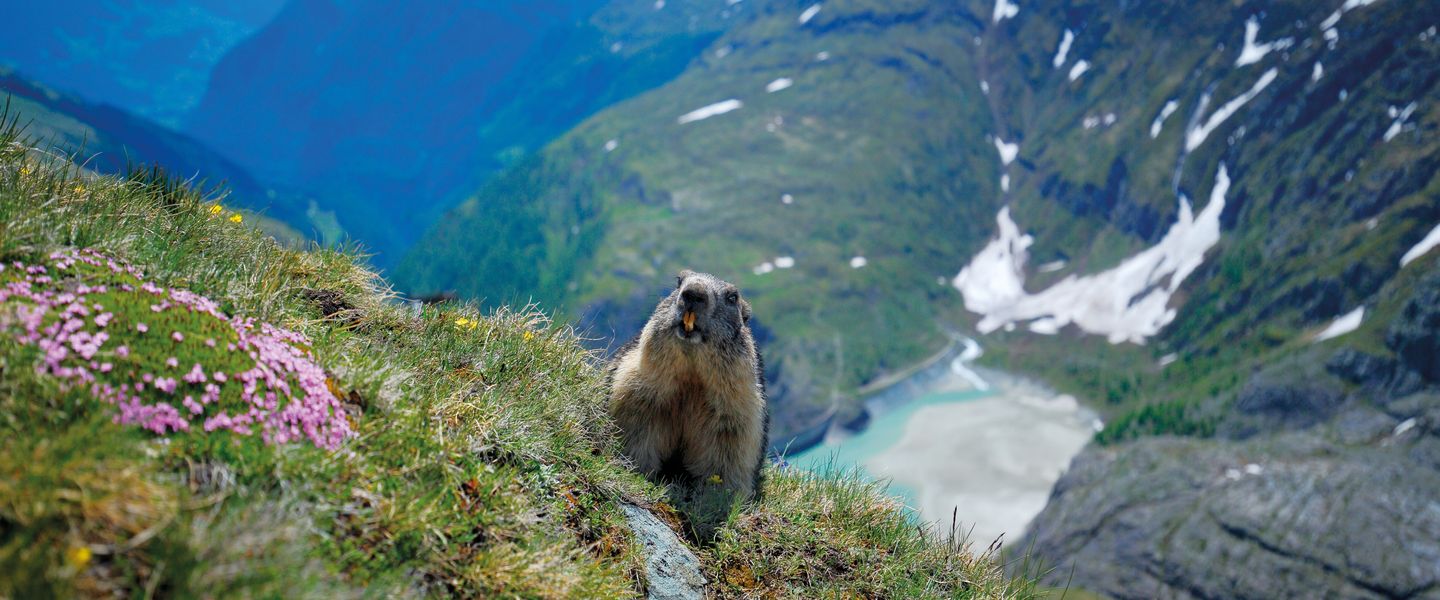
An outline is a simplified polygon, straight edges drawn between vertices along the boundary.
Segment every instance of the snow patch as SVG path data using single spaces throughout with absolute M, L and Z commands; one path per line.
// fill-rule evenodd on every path
M 654 9 L 658 11 L 664 8 L 666 4 L 666 0 L 655 0 L 654 5 Z
M 786 193 L 781 196 L 781 200 L 783 204 L 789 205 L 794 202 L 794 197 L 790 194 Z
M 775 268 L 773 263 L 766 261 L 753 268 L 753 272 L 757 275 L 763 275 L 772 272 Z
M 1193 126 L 1186 132 L 1185 151 L 1191 152 L 1200 146 L 1208 136 L 1243 106 L 1261 93 L 1278 75 L 1278 69 L 1272 68 L 1264 73 L 1261 77 L 1248 91 L 1217 109 L 1204 123 Z M 1211 97 L 1207 94 L 1202 97 L 1197 117 L 1208 104 Z
M 993 15 L 993 22 L 997 23 L 1004 19 L 1015 17 L 1018 13 L 1018 6 L 1008 0 L 996 0 Z
M 1088 70 L 1090 66 L 1089 62 L 1085 60 L 1078 60 L 1068 73 L 1068 79 L 1072 82 L 1076 80 Z
M 1407 251 L 1402 257 L 1400 262 L 1401 268 L 1429 253 L 1431 250 L 1440 245 L 1440 224 L 1437 224 L 1421 241 Z
M 1257 464 L 1252 463 L 1244 466 L 1244 472 L 1248 475 L 1256 476 L 1260 475 L 1263 471 L 1262 467 Z
M 1071 30 L 1066 29 L 1060 42 L 1053 60 L 1054 68 L 1060 68 L 1066 62 L 1070 48 L 1074 40 L 1074 35 Z
M 1002 192 L 1008 192 L 1010 187 L 1010 174 L 1003 174 L 1000 180 L 1000 184 Z
M 617 139 L 611 139 L 604 144 L 604 148 L 605 152 L 611 152 L 618 148 L 619 143 Z
M 787 269 L 792 268 L 795 264 L 794 258 L 789 256 L 784 256 L 778 257 L 774 260 L 774 266 L 779 269 Z
M 1383 136 L 1383 141 L 1388 142 L 1401 133 L 1404 127 L 1405 123 L 1413 113 L 1417 106 L 1416 102 L 1411 102 L 1403 109 L 1398 109 L 1392 105 L 1389 109 L 1389 116 L 1394 120 Z
M 822 62 L 829 60 L 831 58 L 831 54 L 827 51 L 819 51 L 815 56 L 815 60 Z
M 1171 353 L 1163 356 L 1159 359 L 1158 364 L 1162 368 L 1178 361 L 1179 357 L 1177 353 Z
M 976 341 L 967 337 L 961 340 L 964 348 L 960 355 L 951 362 L 951 370 L 970 383 L 977 391 L 988 391 L 991 387 L 984 379 L 968 367 L 968 364 L 983 355 L 983 350 Z
M 677 120 L 678 124 L 683 124 L 706 119 L 742 108 L 744 103 L 736 99 L 731 99 L 711 104 L 680 116 Z
M 1112 345 L 1128 341 L 1139 344 L 1175 319 L 1177 312 L 1167 305 L 1183 281 L 1203 263 L 1205 253 L 1220 240 L 1220 217 L 1231 180 L 1223 164 L 1216 176 L 1209 203 L 1198 215 L 1194 214 L 1187 198 L 1179 197 L 1179 217 L 1159 243 L 1131 257 L 1113 269 L 1084 277 L 1070 276 L 1040 293 L 1030 294 L 1024 290 L 1024 267 L 1033 237 L 1021 233 L 1006 206 L 997 214 L 998 237 L 981 250 L 951 282 L 961 292 L 967 310 L 983 315 L 978 327 L 982 334 L 1014 326 L 1015 322 L 1051 317 L 1058 328 L 1072 323 L 1086 333 L 1106 335 Z
M 1244 44 L 1240 55 L 1235 66 L 1240 67 L 1259 62 L 1264 56 L 1273 51 L 1289 48 L 1293 43 L 1293 39 L 1285 38 L 1261 44 L 1256 43 L 1260 27 L 1258 17 L 1253 16 L 1247 20 L 1245 25 Z
M 1322 78 L 1324 71 L 1323 64 L 1318 60 L 1314 65 L 1312 71 L 1311 80 L 1314 82 L 1318 82 Z
M 818 14 L 823 6 L 819 3 L 810 6 L 801 13 L 798 18 L 798 23 L 802 25 L 806 24 Z
M 1061 326 L 1054 318 L 1045 317 L 1031 322 L 1028 328 L 1031 332 L 1044 335 L 1057 335 Z
M 1047 273 L 1059 271 L 1065 267 L 1067 261 L 1061 260 L 1058 260 L 1043 264 L 1037 267 L 1037 272 L 1042 273 Z
M 994 143 L 1002 161 L 1002 165 L 1008 165 L 1015 159 L 1018 154 L 1019 146 L 1018 142 L 1012 143 L 1006 143 L 998 136 L 994 138 Z
M 855 256 L 850 259 L 849 263 L 850 267 L 854 269 L 858 269 L 866 266 L 868 263 L 867 259 L 863 256 Z
M 980 86 L 981 90 L 984 94 L 988 95 L 990 91 L 990 87 L 987 81 L 981 79 Z
M 1397 437 L 1413 429 L 1418 423 L 1416 418 L 1412 417 L 1400 423 L 1393 429 L 1392 434 L 1393 437 Z
M 765 89 L 767 93 L 774 93 L 788 88 L 793 85 L 793 80 L 789 78 L 778 78 L 766 85 Z
M 1363 320 L 1365 309 L 1361 306 L 1338 318 L 1334 321 L 1324 330 L 1315 336 L 1314 341 L 1318 342 L 1327 340 L 1353 332 L 1359 328 Z
M 1162 131 L 1163 123 L 1179 108 L 1179 102 L 1176 100 L 1169 100 L 1162 108 L 1160 112 L 1151 123 L 1150 130 L 1150 137 L 1155 140 Z

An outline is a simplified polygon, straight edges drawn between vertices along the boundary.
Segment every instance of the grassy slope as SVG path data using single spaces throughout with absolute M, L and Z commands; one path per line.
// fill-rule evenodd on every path
M 343 232 L 317 224 L 306 213 L 307 200 L 290 191 L 276 191 L 256 180 L 242 168 L 195 140 L 154 123 L 112 107 L 92 104 L 73 96 L 54 91 L 7 70 L 0 68 L 0 96 L 12 106 L 12 114 L 24 114 L 26 132 L 43 141 L 44 150 L 75 158 L 89 168 L 102 173 L 123 174 L 135 164 L 162 164 L 178 176 L 196 179 L 196 185 L 223 186 L 244 198 L 244 207 L 264 230 L 281 239 L 301 244 L 307 236 L 334 242 L 343 238 Z
M 0 597 L 129 594 L 308 597 L 422 595 L 553 597 L 624 597 L 639 594 L 642 560 L 615 503 L 622 498 L 663 511 L 663 493 L 622 466 L 603 409 L 602 377 L 569 330 L 530 310 L 500 308 L 482 316 L 471 306 L 428 307 L 418 315 L 388 300 L 384 284 L 344 252 L 291 250 L 213 210 L 210 200 L 170 183 L 90 175 L 31 150 L 9 128 L 0 133 L 0 261 L 45 264 L 51 251 L 89 247 L 135 264 L 149 281 L 210 296 L 226 314 L 248 316 L 300 332 L 347 406 L 356 435 L 334 453 L 303 444 L 276 446 L 230 432 L 154 434 L 112 422 L 113 407 L 37 371 L 39 350 L 16 340 L 10 319 L 0 329 L 0 473 Z M 788 596 L 1027 597 L 1033 587 L 1002 575 L 998 564 L 926 536 L 873 487 L 846 476 L 823 478 L 772 468 L 770 493 L 764 502 L 730 518 L 714 543 L 697 549 L 720 597 L 769 592 Z M 144 303 L 114 301 L 117 324 L 150 317 Z M 7 302 L 0 313 L 14 318 L 19 306 Z M 12 281 L 24 276 L 11 267 L 2 273 Z

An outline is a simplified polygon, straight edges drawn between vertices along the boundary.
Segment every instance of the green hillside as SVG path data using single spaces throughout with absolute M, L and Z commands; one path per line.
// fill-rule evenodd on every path
M 263 230 L 287 242 L 300 243 L 309 238 L 337 242 L 343 239 L 343 232 L 308 200 L 292 190 L 277 190 L 258 181 L 236 164 L 197 141 L 158 124 L 110 106 L 91 103 L 72 95 L 54 90 L 0 67 L 0 100 L 10 107 L 11 114 L 23 115 L 23 126 L 43 151 L 70 158 L 95 172 L 122 175 L 133 169 L 160 166 L 167 172 L 198 187 L 232 190 L 239 204 Z
M 6 442 L 0 466 L 0 596 L 345 597 L 443 596 L 490 597 L 639 597 L 647 585 L 642 548 L 622 513 L 622 503 L 636 506 L 685 531 L 660 490 L 624 467 L 603 407 L 602 374 L 570 330 L 531 308 L 446 305 L 417 311 L 395 300 L 383 282 L 344 252 L 288 249 L 250 227 L 245 216 L 171 179 L 98 176 L 32 149 L 10 122 L 0 132 L 0 430 Z M 992 553 L 970 554 L 964 541 L 925 532 L 876 488 L 841 473 L 827 478 L 771 467 L 765 502 L 733 513 L 709 542 L 690 544 L 716 597 L 1034 597 L 1029 580 L 1007 578 Z
M 1320 24 L 1334 7 L 1287 2 L 1266 9 L 1259 40 L 1287 39 L 1293 45 L 1237 67 L 1249 9 L 1153 3 L 1142 9 L 1087 2 L 1025 6 L 1015 17 L 994 21 L 992 3 L 870 2 L 828 2 L 802 25 L 803 3 L 761 3 L 674 82 L 592 117 L 530 161 L 499 176 L 436 227 L 397 270 L 397 285 L 416 291 L 450 290 L 494 302 L 534 298 L 581 320 L 595 337 L 626 337 L 637 329 L 668 273 L 690 266 L 737 282 L 753 297 L 781 399 L 778 423 L 782 436 L 810 427 L 835 410 L 843 420 L 856 411 L 857 389 L 939 349 L 946 329 L 973 330 L 978 320 L 949 282 L 995 233 L 995 212 L 1007 203 L 1023 231 L 1035 237 L 1025 268 L 1032 292 L 1071 276 L 1098 274 L 1160 241 L 1176 218 L 1181 194 L 1200 211 L 1223 164 L 1234 182 L 1221 221 L 1222 239 L 1173 298 L 1178 317 L 1151 344 L 1113 344 L 1070 328 L 1057 337 L 999 331 L 984 337 L 990 363 L 1039 374 L 1119 418 L 1143 404 L 1187 402 L 1233 388 L 1248 366 L 1305 345 L 1304 336 L 1380 292 L 1398 271 L 1397 259 L 1439 219 L 1434 207 L 1435 144 L 1419 132 L 1436 108 L 1422 101 L 1402 123 L 1393 113 L 1433 92 L 1429 8 L 1383 3 L 1345 13 L 1345 41 L 1330 49 Z M 682 124 L 681 114 L 734 98 L 741 109 Z M 1213 118 L 1215 130 L 1192 150 L 1184 138 Z M 996 140 L 1018 145 L 1014 164 L 1003 165 Z M 1074 36 L 1061 67 L 1053 64 L 1065 29 Z M 1156 362 L 1172 352 L 1186 361 L 1162 375 Z M 1262 89 L 1217 120 L 1220 109 L 1258 85 Z M 1152 123 L 1171 100 L 1176 105 L 1152 140 Z M 794 268 L 758 273 L 781 256 L 793 259 Z M 769 94 L 766 85 L 784 78 L 791 86 Z M 1394 141 L 1379 139 L 1393 123 L 1401 129 Z M 1083 59 L 1090 68 L 1069 78 Z

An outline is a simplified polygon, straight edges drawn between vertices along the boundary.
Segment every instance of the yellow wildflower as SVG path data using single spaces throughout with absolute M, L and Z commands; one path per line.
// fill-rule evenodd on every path
M 213 216 L 218 216 L 224 211 L 223 207 L 217 204 L 215 204 L 210 206 L 209 210 L 209 214 Z
M 478 327 L 478 321 L 474 321 L 463 317 L 456 321 L 455 325 L 457 329 L 464 329 L 473 330 Z
M 523 339 L 527 341 L 531 340 L 534 336 L 532 332 L 528 331 L 526 331 L 523 335 Z
M 720 485 L 723 481 L 720 475 L 714 474 L 709 479 L 710 484 Z
M 21 177 L 30 175 L 32 171 L 28 165 L 20 167 L 20 173 Z
M 88 564 L 92 557 L 92 552 L 87 546 L 75 546 L 66 551 L 66 560 L 73 566 L 77 568 L 82 568 Z
M 234 223 L 242 223 L 243 219 L 242 215 L 238 213 L 231 215 L 229 220 Z
M 73 189 L 74 193 L 81 194 L 85 193 L 86 189 L 83 185 L 77 185 Z

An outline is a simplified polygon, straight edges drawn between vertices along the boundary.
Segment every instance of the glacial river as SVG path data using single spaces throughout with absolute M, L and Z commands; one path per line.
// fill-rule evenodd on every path
M 889 490 L 925 521 L 938 521 L 945 530 L 956 513 L 962 531 L 974 528 L 970 537 L 974 550 L 982 550 L 1002 532 L 1008 544 L 1020 538 L 1029 522 L 1043 509 L 1052 486 L 1095 432 L 1100 422 L 1070 396 L 1059 395 L 1031 382 L 996 372 L 971 370 L 966 364 L 978 354 L 978 350 L 955 359 L 947 373 L 931 377 L 907 400 L 886 402 L 894 407 L 887 410 L 871 403 L 872 418 L 866 430 L 850 436 L 832 434 L 823 444 L 788 457 L 793 466 L 822 473 L 832 468 L 860 469 L 866 477 L 890 480 Z

